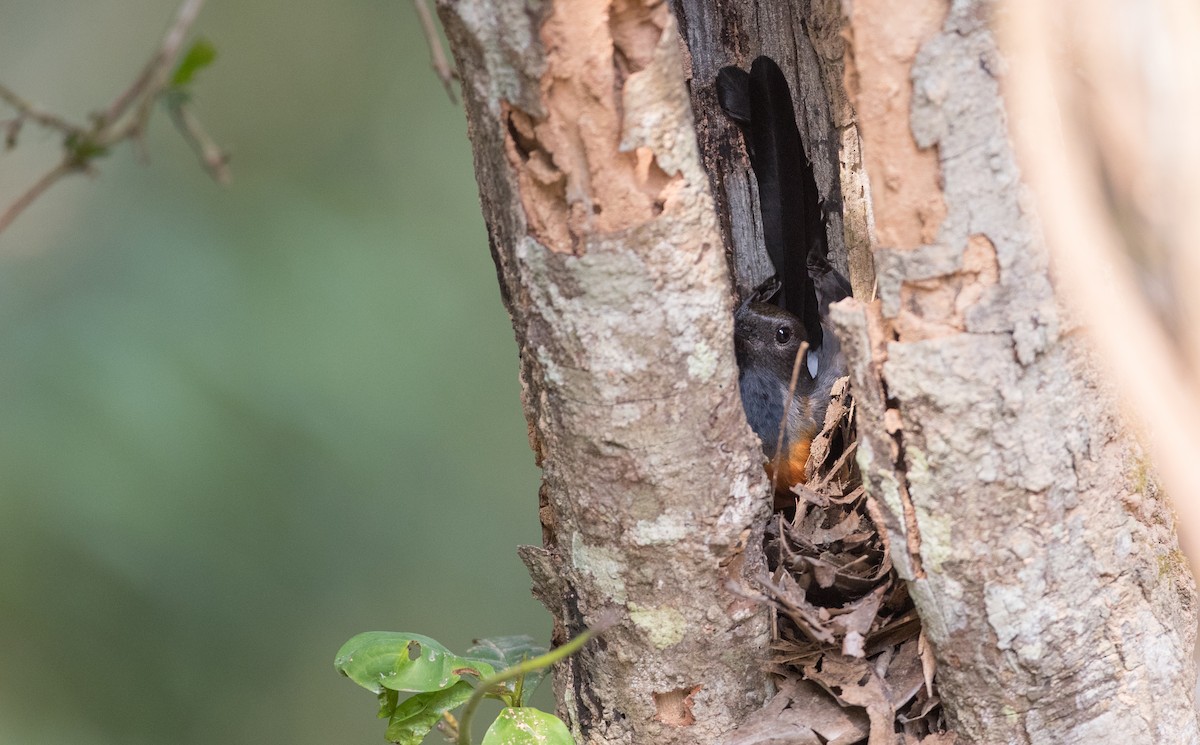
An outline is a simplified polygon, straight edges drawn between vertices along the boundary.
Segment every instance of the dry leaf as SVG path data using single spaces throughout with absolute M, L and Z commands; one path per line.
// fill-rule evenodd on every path
M 811 443 L 807 483 L 794 489 L 795 497 L 768 524 L 763 542 L 770 573 L 759 576 L 757 591 L 742 594 L 771 604 L 771 669 L 778 677 L 779 694 L 726 741 L 727 745 L 771 745 L 821 743 L 836 745 L 892 745 L 899 742 L 949 745 L 955 736 L 945 732 L 946 723 L 937 689 L 933 657 L 906 586 L 894 572 L 882 513 L 865 493 L 855 458 L 857 435 L 854 425 L 854 405 L 845 380 L 836 384 L 823 429 Z M 898 415 L 889 425 L 900 428 Z

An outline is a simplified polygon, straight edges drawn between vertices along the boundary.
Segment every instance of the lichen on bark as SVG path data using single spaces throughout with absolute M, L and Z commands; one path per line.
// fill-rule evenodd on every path
M 619 623 L 554 672 L 560 707 L 580 743 L 648 742 L 665 743 L 715 742 L 764 698 L 768 684 L 760 664 L 767 640 L 765 610 L 730 594 L 726 584 L 740 579 L 753 555 L 767 502 L 758 446 L 741 413 L 732 352 L 732 295 L 711 195 L 697 154 L 677 32 L 667 6 L 634 0 L 552 0 L 542 3 L 447 0 L 439 6 L 461 73 L 480 190 L 499 278 L 521 352 L 521 379 L 531 441 L 544 474 L 540 500 L 545 546 L 522 549 L 538 595 L 554 615 L 556 642 L 611 614 Z

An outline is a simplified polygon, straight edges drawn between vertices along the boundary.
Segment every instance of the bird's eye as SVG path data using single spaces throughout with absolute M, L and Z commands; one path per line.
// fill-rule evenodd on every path
M 781 326 L 776 329 L 775 336 L 776 343 L 780 345 L 785 345 L 792 339 L 792 330 L 787 326 Z

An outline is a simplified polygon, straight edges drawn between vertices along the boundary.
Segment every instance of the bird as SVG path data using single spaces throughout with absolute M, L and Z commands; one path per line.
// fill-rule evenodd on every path
M 754 60 L 749 72 L 732 65 L 719 70 L 715 84 L 719 106 L 741 132 L 757 182 L 765 248 L 776 274 L 755 289 L 737 305 L 734 315 L 735 355 L 739 370 L 739 390 L 747 421 L 762 443 L 766 471 L 774 487 L 777 507 L 793 497 L 792 488 L 806 482 L 806 467 L 812 440 L 822 428 L 834 384 L 847 370 L 838 339 L 829 327 L 829 305 L 851 295 L 850 283 L 829 263 L 826 219 L 811 162 L 805 154 L 786 77 L 775 61 L 764 55 Z

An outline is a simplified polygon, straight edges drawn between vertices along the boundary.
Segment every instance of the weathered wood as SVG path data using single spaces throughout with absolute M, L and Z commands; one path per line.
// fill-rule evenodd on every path
M 710 0 L 675 0 L 675 11 L 689 50 L 691 63 L 689 87 L 696 118 L 697 137 L 731 255 L 737 286 L 744 293 L 773 273 L 766 257 L 756 212 L 757 188 L 736 132 L 716 104 L 714 82 L 718 69 L 729 64 L 747 68 L 754 58 L 764 53 L 777 61 L 791 82 L 797 117 L 827 213 L 830 257 L 835 266 L 851 280 L 856 296 L 870 296 L 875 276 L 869 244 L 870 205 L 859 151 L 857 126 L 842 83 L 844 73 L 841 5 L 837 0 L 803 0 L 793 3 L 747 0 L 717 3 Z
M 769 688 L 761 662 L 767 641 L 766 609 L 729 593 L 728 583 L 742 580 L 747 559 L 761 561 L 761 533 L 768 505 L 759 445 L 742 416 L 732 349 L 732 293 L 714 208 L 696 148 L 678 34 L 667 6 L 636 0 L 553 0 L 535 5 L 513 0 L 448 0 L 439 7 L 460 71 L 483 208 L 499 278 L 521 352 L 521 380 L 531 443 L 544 473 L 540 499 L 545 547 L 523 549 L 537 595 L 554 615 L 557 642 L 610 614 L 619 622 L 554 673 L 560 708 L 580 743 L 712 743 L 762 702 Z

